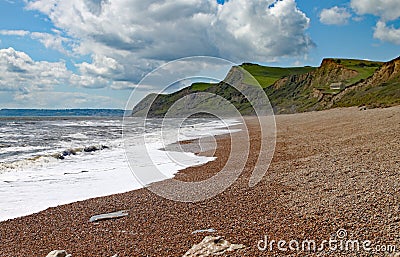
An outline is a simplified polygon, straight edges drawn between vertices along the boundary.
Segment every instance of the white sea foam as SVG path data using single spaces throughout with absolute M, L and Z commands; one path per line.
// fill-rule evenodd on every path
M 75 155 L 67 156 L 63 161 L 47 155 L 52 151 L 38 152 L 41 154 L 46 153 L 42 157 L 32 160 L 24 159 L 11 162 L 0 162 L 0 170 L 8 165 L 8 170 L 0 174 L 0 220 L 5 220 L 38 212 L 47 208 L 86 199 L 130 191 L 143 187 L 135 178 L 133 173 L 140 170 L 145 170 L 149 167 L 155 165 L 163 174 L 165 178 L 173 177 L 176 172 L 186 167 L 203 164 L 214 159 L 209 157 L 197 156 L 192 153 L 178 152 L 173 153 L 160 150 L 165 144 L 174 142 L 176 131 L 163 131 L 164 137 L 171 138 L 171 142 L 162 142 L 161 135 L 152 131 L 150 125 L 148 134 L 146 134 L 147 152 L 143 152 L 143 147 L 137 145 L 139 149 L 135 155 L 134 166 L 130 168 L 125 157 L 124 141 L 118 134 L 120 122 L 113 120 L 105 121 L 64 121 L 59 123 L 51 121 L 53 128 L 84 127 L 108 126 L 106 131 L 114 131 L 115 135 L 111 138 L 106 136 L 95 138 L 94 142 L 99 142 L 110 147 L 101 151 L 89 152 L 82 151 Z M 228 131 L 219 128 L 225 126 L 220 122 L 205 122 L 181 128 L 178 140 L 184 140 L 213 135 L 227 133 Z M 92 141 L 87 140 L 91 137 L 96 137 L 99 132 L 93 133 L 92 128 L 87 129 L 68 136 L 77 141 L 64 141 L 64 137 L 54 142 L 54 146 L 57 150 L 66 149 L 70 146 L 82 143 L 81 147 L 93 145 Z M 143 153 L 151 156 L 152 162 L 144 162 Z M 131 140 L 131 144 L 139 144 L 140 140 Z M 144 135 L 138 133 L 131 136 L 139 138 Z M 231 120 L 228 125 L 234 124 L 235 120 Z

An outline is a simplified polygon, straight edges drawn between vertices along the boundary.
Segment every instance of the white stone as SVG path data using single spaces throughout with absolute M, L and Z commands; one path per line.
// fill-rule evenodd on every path
M 232 244 L 221 237 L 220 236 L 214 237 L 210 236 L 206 236 L 199 244 L 195 245 L 188 251 L 182 256 L 185 257 L 202 257 L 216 255 L 224 254 L 225 252 L 229 252 L 240 249 L 245 248 L 245 246 L 241 244 Z
M 46 257 L 67 257 L 67 252 L 64 250 L 53 250 L 55 251 L 51 251 Z

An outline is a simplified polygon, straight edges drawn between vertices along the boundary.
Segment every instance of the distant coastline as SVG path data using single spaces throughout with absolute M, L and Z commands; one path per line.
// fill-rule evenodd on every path
M 123 117 L 126 111 L 121 109 L 0 109 L 0 117 L 69 117 L 73 116 L 80 117 L 78 116 L 85 117 Z

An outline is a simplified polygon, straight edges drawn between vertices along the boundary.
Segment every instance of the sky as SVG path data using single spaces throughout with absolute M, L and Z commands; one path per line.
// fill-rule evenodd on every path
M 351 58 L 387 61 L 400 56 L 400 0 L 276 0 L 97 0 L 0 0 L 0 108 L 29 108 L 52 109 L 77 108 L 115 108 L 124 109 L 130 95 L 131 103 L 135 103 L 151 92 L 159 92 L 159 85 L 139 83 L 148 73 L 171 61 L 192 56 L 207 56 L 220 58 L 236 64 L 252 62 L 270 66 L 318 66 L 324 57 Z M 188 83 L 177 83 L 182 87 Z

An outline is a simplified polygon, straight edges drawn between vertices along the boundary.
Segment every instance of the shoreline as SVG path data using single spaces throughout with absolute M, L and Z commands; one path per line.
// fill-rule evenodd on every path
M 45 210 L 49 208 L 97 197 L 101 197 L 130 191 L 144 187 L 141 183 L 135 180 L 125 156 L 124 149 L 119 142 L 122 138 L 109 141 L 105 140 L 109 146 L 94 146 L 113 150 L 109 151 L 99 151 L 94 155 L 84 152 L 85 145 L 83 142 L 80 149 L 66 147 L 54 153 L 40 153 L 39 157 L 18 160 L 9 163 L 10 167 L 21 168 L 22 172 L 10 170 L 1 174 L 3 180 L 0 184 L 4 185 L 0 194 L 2 200 L 0 215 L 0 222 L 15 218 L 27 216 Z M 169 160 L 165 160 L 162 165 L 167 178 L 171 177 L 181 169 L 191 164 L 197 165 L 213 159 L 187 156 L 183 165 L 169 165 Z M 199 128 L 187 137 L 194 138 L 196 132 L 200 138 L 211 130 L 217 134 L 226 132 L 220 129 L 220 124 L 206 123 L 198 123 L 210 129 Z M 152 146 L 149 153 L 161 153 L 160 160 L 156 159 L 157 164 L 168 156 Z M 54 155 L 60 156 L 69 151 L 85 153 L 76 155 L 74 154 L 68 155 L 67 160 L 62 160 Z M 23 170 L 30 165 L 32 165 L 32 169 Z M 142 163 L 140 157 L 138 165 Z M 214 125 L 215 129 L 211 129 Z
M 256 126 L 247 118 L 253 151 L 248 160 L 244 171 L 235 183 L 224 192 L 211 199 L 197 203 L 178 203 L 158 197 L 144 188 L 125 193 L 91 199 L 51 208 L 41 212 L 0 223 L 1 256 L 46 256 L 51 250 L 63 249 L 75 256 L 111 256 L 115 254 L 122 256 L 181 256 L 195 244 L 199 243 L 206 235 L 223 236 L 230 242 L 248 246 L 228 256 L 255 256 L 268 254 L 257 249 L 257 242 L 268 235 L 275 240 L 305 239 L 328 240 L 331 234 L 342 228 L 346 230 L 352 238 L 369 239 L 376 244 L 396 244 L 399 237 L 399 222 L 400 184 L 394 179 L 399 177 L 400 161 L 396 156 L 399 149 L 400 107 L 360 111 L 356 108 L 337 109 L 325 111 L 277 116 L 277 147 L 270 168 L 260 184 L 252 188 L 248 188 L 248 180 L 257 157 L 255 153 L 260 140 Z M 198 181 L 211 176 L 223 166 L 230 148 L 230 136 L 217 136 L 216 160 L 200 166 L 191 167 L 176 173 L 175 179 L 186 181 Z M 126 209 L 130 211 L 129 217 L 101 222 L 96 225 L 87 221 L 92 215 Z M 214 233 L 191 234 L 194 230 L 214 228 Z M 312 253 L 300 252 L 304 256 L 312 256 Z M 241 131 L 234 135 L 240 137 Z

